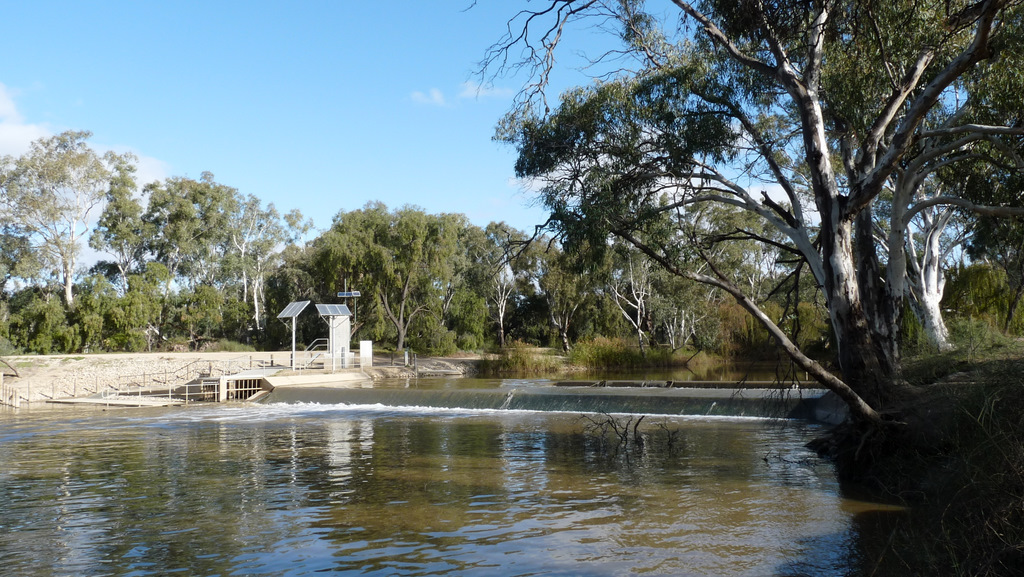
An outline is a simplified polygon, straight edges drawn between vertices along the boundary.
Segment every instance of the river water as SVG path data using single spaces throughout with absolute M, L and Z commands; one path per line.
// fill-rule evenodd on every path
M 176 575 L 597 575 L 848 575 L 859 568 L 864 527 L 857 515 L 871 506 L 842 498 L 831 467 L 803 447 L 822 428 L 803 422 L 745 418 L 648 416 L 635 429 L 636 417 L 525 411 L 477 410 L 310 403 L 274 403 L 230 404 L 135 409 L 34 409 L 0 413 L 0 574 L 21 576 Z M 627 435 L 617 436 L 613 429 L 628 425 Z

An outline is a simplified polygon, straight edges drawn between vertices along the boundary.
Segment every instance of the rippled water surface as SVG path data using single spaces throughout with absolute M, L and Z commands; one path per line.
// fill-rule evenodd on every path
M 212 405 L 170 409 L 38 410 L 0 413 L 0 575 L 308 575 L 330 573 L 376 575 L 844 575 L 856 564 L 857 527 L 850 504 L 841 499 L 831 470 L 802 447 L 818 429 L 769 421 L 648 417 L 640 424 L 641 444 L 621 445 L 614 434 L 598 435 L 606 417 L 517 412 L 408 409 L 302 404 Z

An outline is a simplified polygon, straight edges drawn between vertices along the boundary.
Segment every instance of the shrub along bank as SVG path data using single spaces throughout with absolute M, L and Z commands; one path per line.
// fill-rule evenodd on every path
M 983 354 L 976 350 L 913 359 L 907 364 L 904 375 L 909 384 L 901 411 L 902 423 L 886 433 L 841 430 L 813 446 L 835 458 L 841 480 L 850 493 L 910 506 L 907 514 L 878 516 L 869 522 L 883 524 L 880 532 L 888 538 L 865 546 L 866 575 L 916 575 L 997 576 L 1024 574 L 1024 347 L 1017 345 L 994 348 Z

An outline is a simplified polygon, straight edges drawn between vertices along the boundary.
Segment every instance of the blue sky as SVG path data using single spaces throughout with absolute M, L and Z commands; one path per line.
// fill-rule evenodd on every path
M 524 4 L 498 0 L 482 0 L 466 11 L 473 0 L 359 2 L 351 0 L 280 2 L 61 1 L 7 2 L 0 47 L 0 154 L 21 154 L 32 139 L 70 129 L 91 131 L 93 148 L 133 152 L 140 157 L 140 174 L 144 181 L 212 172 L 218 181 L 273 203 L 282 213 L 297 207 L 323 230 L 340 210 L 355 210 L 374 199 L 393 207 L 414 203 L 432 213 L 459 211 L 481 226 L 501 219 L 524 231 L 544 221 L 544 213 L 513 179 L 514 151 L 491 140 L 495 124 L 508 108 L 523 79 L 505 79 L 479 93 L 472 84 L 477 62 L 505 30 L 506 21 Z

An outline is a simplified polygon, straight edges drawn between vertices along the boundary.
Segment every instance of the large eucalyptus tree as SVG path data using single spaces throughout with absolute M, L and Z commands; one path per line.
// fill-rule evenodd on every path
M 81 250 L 81 241 L 91 230 L 90 220 L 103 201 L 112 180 L 119 176 L 130 179 L 130 173 L 134 171 L 133 158 L 130 154 L 120 155 L 110 152 L 99 154 L 86 143 L 92 133 L 84 131 L 67 131 L 57 135 L 40 139 L 32 143 L 28 152 L 17 158 L 7 156 L 0 158 L 0 210 L 6 214 L 4 219 L 13 222 L 25 231 L 39 262 L 55 274 L 63 288 L 65 304 L 70 308 L 74 303 L 74 281 Z
M 968 210 L 980 208 L 966 198 L 937 196 L 922 204 L 911 194 L 894 194 L 887 264 L 873 236 L 878 199 L 890 194 L 908 164 L 919 158 L 933 165 L 951 161 L 977 141 L 1023 134 L 1018 111 L 1024 110 L 1024 80 L 1016 71 L 1024 64 L 1022 10 L 1017 0 L 883 2 L 834 0 L 786 0 L 768 3 L 751 0 L 671 0 L 676 12 L 662 20 L 640 0 L 550 0 L 513 16 L 508 34 L 489 51 L 485 66 L 532 65 L 533 78 L 518 106 L 499 126 L 499 136 L 519 147 L 518 175 L 538 180 L 554 226 L 569 243 L 615 235 L 634 244 L 675 274 L 721 288 L 762 323 L 796 363 L 845 400 L 857 419 L 878 423 L 899 389 L 898 329 L 906 272 L 892 255 L 903 255 L 908 212 L 951 203 Z M 723 203 L 751 212 L 779 231 L 786 242 L 777 244 L 802 259 L 822 291 L 830 317 L 842 375 L 837 377 L 803 354 L 736 282 L 711 262 L 706 273 L 683 267 L 683 252 L 703 249 L 680 232 L 689 226 L 687 208 L 704 203 Z M 553 112 L 536 97 L 547 87 L 559 43 L 580 19 L 593 16 L 601 27 L 617 22 L 623 44 L 616 54 L 635 58 L 618 64 L 619 72 L 590 86 L 566 92 Z M 1018 114 L 982 115 L 993 104 L 992 75 L 1017 88 L 998 92 L 1000 109 Z
M 370 303 L 379 323 L 395 330 L 397 351 L 403 350 L 411 327 L 421 315 L 432 314 L 440 317 L 446 288 L 454 271 L 451 265 L 457 249 L 462 219 L 454 215 L 429 215 L 417 207 L 407 206 L 391 211 L 383 203 L 373 202 L 359 210 L 338 213 L 331 228 L 314 242 L 315 265 L 326 278 L 332 291 L 341 290 L 345 284 L 362 292 L 360 307 Z
M 120 290 L 122 295 L 129 291 L 129 275 L 141 271 L 145 263 L 147 243 L 154 232 L 142 219 L 144 210 L 142 199 L 136 196 L 135 166 L 126 165 L 112 182 L 106 194 L 104 208 L 89 239 L 89 245 L 96 250 L 107 253 L 114 257 L 113 265 L 117 268 L 120 279 Z
M 141 219 L 151 232 L 148 238 L 147 249 L 157 261 L 166 266 L 173 279 L 191 290 L 203 284 L 211 285 L 223 280 L 224 258 L 230 244 L 231 220 L 238 210 L 239 196 L 237 189 L 216 182 L 213 173 L 203 172 L 199 180 L 183 177 L 168 177 L 163 183 L 155 182 L 144 187 L 149 200 L 147 209 Z

